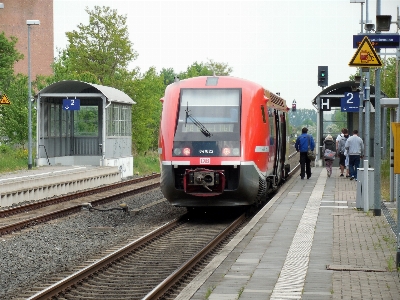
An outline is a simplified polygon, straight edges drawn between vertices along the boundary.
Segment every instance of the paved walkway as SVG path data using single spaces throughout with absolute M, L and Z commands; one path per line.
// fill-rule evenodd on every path
M 309 180 L 300 180 L 300 177 L 292 178 L 285 186 L 193 281 L 181 293 L 176 299 L 214 300 L 259 299 L 400 299 L 400 282 L 399 273 L 395 270 L 396 250 L 396 241 L 395 236 L 384 215 L 376 217 L 370 212 L 364 212 L 355 209 L 357 183 L 339 176 L 338 168 L 335 168 L 332 177 L 328 179 L 325 168 L 317 167 L 312 169 L 313 175 Z

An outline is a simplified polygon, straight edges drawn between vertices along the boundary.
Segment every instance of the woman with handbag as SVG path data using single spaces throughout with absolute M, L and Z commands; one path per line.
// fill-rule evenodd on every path
M 302 180 L 303 178 L 304 180 L 305 174 L 307 174 L 307 178 L 308 180 L 311 176 L 311 160 L 308 155 L 308 151 L 313 152 L 315 147 L 315 143 L 312 136 L 308 134 L 307 135 L 308 130 L 309 129 L 305 127 L 303 128 L 302 129 L 302 133 L 296 140 L 295 147 L 298 153 L 299 151 L 300 153 L 300 164 L 301 170 L 300 174 Z
M 335 144 L 331 135 L 328 135 L 323 142 L 322 151 L 324 154 L 325 165 L 327 170 L 327 176 L 330 177 L 332 173 L 332 165 L 336 155 L 335 148 Z

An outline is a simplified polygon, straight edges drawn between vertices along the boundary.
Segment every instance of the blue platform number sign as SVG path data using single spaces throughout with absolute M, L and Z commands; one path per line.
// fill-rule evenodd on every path
M 341 98 L 341 112 L 359 112 L 359 107 L 360 101 L 359 92 L 354 93 L 352 92 L 347 92 L 343 95 L 345 96 Z
M 63 110 L 80 110 L 80 99 L 63 99 Z

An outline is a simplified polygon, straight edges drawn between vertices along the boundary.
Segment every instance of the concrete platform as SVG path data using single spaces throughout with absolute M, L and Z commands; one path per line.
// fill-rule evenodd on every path
M 302 180 L 298 177 L 291 179 L 284 187 L 192 282 L 175 298 L 181 300 L 194 299 L 198 300 L 297 299 L 400 299 L 400 284 L 399 273 L 395 270 L 396 252 L 396 238 L 384 215 L 376 217 L 370 212 L 356 210 L 356 182 L 339 176 L 339 169 L 335 168 L 332 177 L 328 178 L 324 167 L 314 167 L 310 180 Z
M 27 201 L 34 201 L 74 192 L 120 181 L 121 179 L 121 174 L 118 167 L 75 166 L 44 166 L 29 170 L 23 170 L 10 173 L 0 174 L 0 207 L 5 207 Z

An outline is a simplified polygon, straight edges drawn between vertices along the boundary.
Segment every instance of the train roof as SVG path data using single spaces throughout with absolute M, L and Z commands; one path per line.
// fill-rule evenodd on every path
M 279 109 L 288 111 L 289 109 L 286 104 L 286 100 L 268 90 L 264 89 L 261 85 L 251 81 L 244 79 L 236 77 L 230 76 L 201 76 L 197 77 L 194 77 L 177 81 L 169 85 L 176 87 L 177 84 L 179 88 L 194 88 L 192 87 L 200 88 L 205 87 L 228 88 L 234 88 L 240 86 L 245 86 L 248 88 L 257 90 L 260 89 L 264 90 L 264 96 L 269 100 L 269 106 Z

